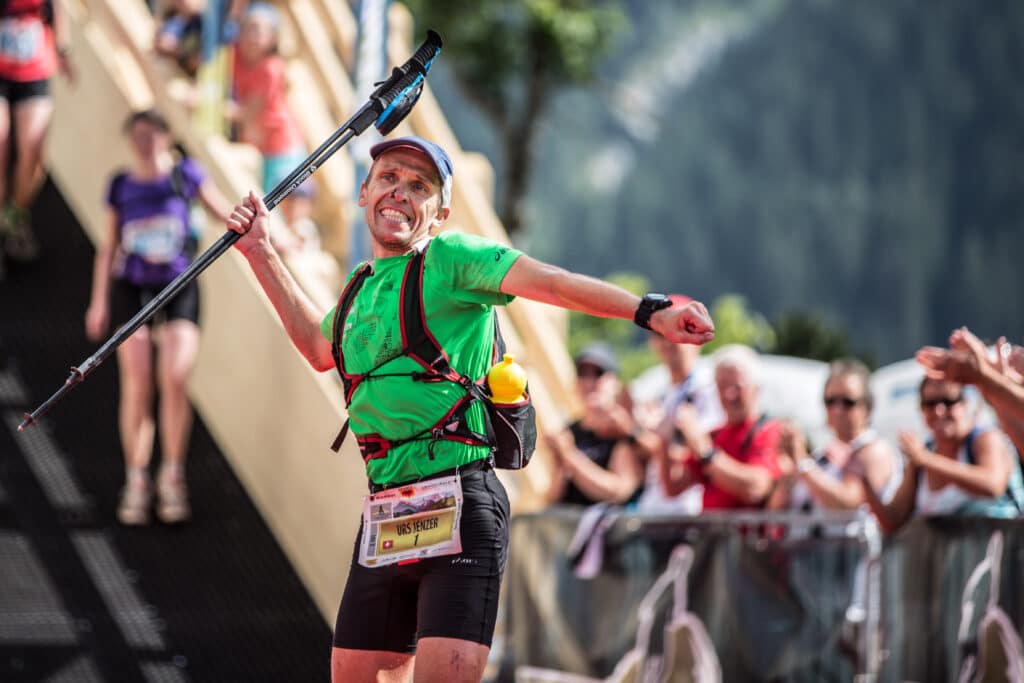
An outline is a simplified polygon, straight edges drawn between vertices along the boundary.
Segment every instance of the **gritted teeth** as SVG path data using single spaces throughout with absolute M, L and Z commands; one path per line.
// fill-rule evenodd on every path
M 382 208 L 379 212 L 381 216 L 387 219 L 392 220 L 405 221 L 411 219 L 406 214 L 396 209 L 390 208 Z

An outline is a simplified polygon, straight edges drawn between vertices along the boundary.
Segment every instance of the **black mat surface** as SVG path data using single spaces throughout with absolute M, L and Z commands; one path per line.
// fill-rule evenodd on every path
M 197 414 L 187 469 L 195 520 L 181 527 L 152 526 L 130 529 L 119 526 L 113 516 L 124 475 L 116 422 L 118 388 L 115 356 L 103 364 L 42 419 L 32 442 L 14 430 L 22 412 L 36 407 L 61 386 L 73 365 L 79 364 L 98 348 L 84 337 L 84 314 L 89 295 L 93 248 L 52 184 L 46 183 L 32 215 L 43 250 L 38 262 L 28 265 L 9 264 L 0 288 L 0 663 L 0 681 L 81 680 L 126 681 L 329 681 L 330 631 Z

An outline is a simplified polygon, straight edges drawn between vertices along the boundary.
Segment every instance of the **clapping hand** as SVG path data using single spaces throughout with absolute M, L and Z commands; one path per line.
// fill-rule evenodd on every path
M 678 406 L 675 415 L 675 425 L 681 436 L 684 444 L 694 451 L 702 452 L 706 447 L 707 436 L 700 423 L 699 415 L 694 407 L 688 403 L 683 403 Z
M 792 460 L 794 464 L 807 457 L 806 439 L 804 434 L 800 427 L 794 423 L 785 420 L 781 425 L 778 444 L 778 452 Z
M 915 467 L 920 467 L 927 452 L 924 442 L 913 432 L 905 431 L 899 431 L 898 436 L 899 446 L 901 450 Z

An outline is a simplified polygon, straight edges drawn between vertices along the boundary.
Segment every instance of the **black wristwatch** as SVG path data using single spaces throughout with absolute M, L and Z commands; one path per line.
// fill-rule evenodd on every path
M 671 307 L 672 303 L 671 299 L 666 295 L 657 293 L 647 293 L 643 297 L 634 315 L 634 320 L 635 324 L 642 328 L 650 330 L 650 319 L 654 312 L 663 309 Z

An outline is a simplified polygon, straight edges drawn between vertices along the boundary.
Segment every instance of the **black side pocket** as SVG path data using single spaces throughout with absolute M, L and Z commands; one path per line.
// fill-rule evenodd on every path
M 535 449 L 537 436 L 535 410 L 531 401 L 527 400 L 514 404 L 495 404 L 488 401 L 486 403 L 495 438 L 495 467 L 503 469 L 521 469 L 527 465 Z

